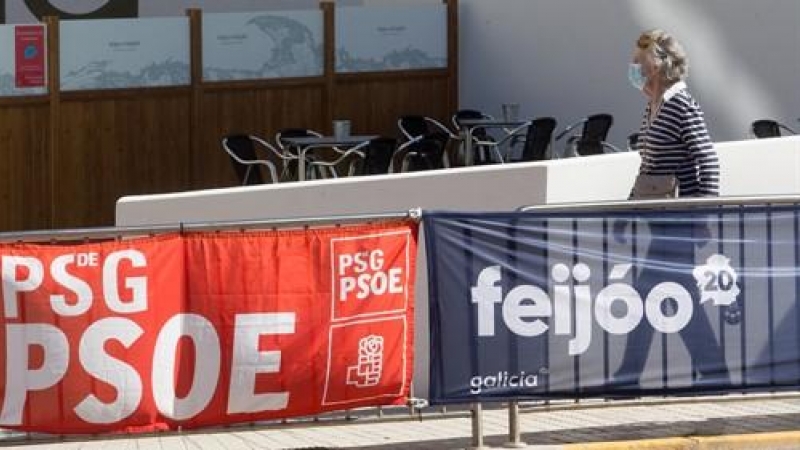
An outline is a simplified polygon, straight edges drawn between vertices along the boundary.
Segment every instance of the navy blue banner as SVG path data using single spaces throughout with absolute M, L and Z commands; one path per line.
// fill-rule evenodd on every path
M 795 207 L 771 208 L 748 208 L 651 212 L 634 211 L 595 213 L 428 213 L 423 217 L 428 259 L 431 341 L 430 401 L 436 403 L 603 396 L 668 395 L 797 387 L 800 380 L 800 283 L 799 212 Z

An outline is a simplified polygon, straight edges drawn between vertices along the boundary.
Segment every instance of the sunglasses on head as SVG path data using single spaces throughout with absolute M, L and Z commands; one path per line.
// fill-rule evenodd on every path
M 636 44 L 639 49 L 643 50 L 647 50 L 652 47 L 657 55 L 662 59 L 667 57 L 667 54 L 655 39 L 648 35 L 643 35 L 638 39 Z

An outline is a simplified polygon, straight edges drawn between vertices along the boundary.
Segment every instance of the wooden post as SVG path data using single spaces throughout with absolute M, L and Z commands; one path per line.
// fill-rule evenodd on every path
M 48 156 L 49 166 L 49 173 L 45 178 L 49 184 L 48 188 L 50 201 L 48 222 L 49 228 L 57 228 L 59 224 L 57 217 L 57 203 L 56 194 L 58 187 L 58 177 L 60 138 L 60 30 L 59 17 L 49 16 L 44 18 L 47 36 L 47 83 L 49 98 Z
M 196 179 L 201 172 L 194 166 L 202 162 L 202 158 L 197 157 L 202 154 L 200 148 L 201 144 L 201 135 L 203 123 L 202 111 L 203 89 L 203 79 L 202 70 L 203 66 L 202 55 L 202 13 L 200 9 L 193 8 L 186 11 L 189 18 L 190 36 L 190 80 L 191 86 L 189 128 L 189 150 L 188 179 L 190 188 L 198 188 L 199 180 Z
M 448 81 L 447 104 L 450 113 L 455 112 L 459 107 L 459 82 L 458 84 L 459 66 L 459 33 L 458 28 L 459 24 L 458 17 L 458 0 L 444 0 L 447 5 L 447 61 Z
M 323 74 L 324 78 L 323 111 L 324 132 L 329 135 L 333 133 L 332 126 L 335 112 L 336 96 L 335 50 L 335 1 L 325 0 L 320 3 L 323 14 Z

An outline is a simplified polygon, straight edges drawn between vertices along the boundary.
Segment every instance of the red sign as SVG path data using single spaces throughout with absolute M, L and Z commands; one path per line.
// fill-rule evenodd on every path
M 409 223 L 294 231 L 172 235 L 146 239 L 71 246 L 0 245 L 0 271 L 3 279 L 0 378 L 0 427 L 52 433 L 88 433 L 186 428 L 291 417 L 366 406 L 404 403 L 408 398 L 412 369 L 414 260 L 416 249 L 416 225 Z
M 14 27 L 15 31 L 15 84 L 17 88 L 41 87 L 45 86 L 45 29 L 43 25 L 18 25 Z

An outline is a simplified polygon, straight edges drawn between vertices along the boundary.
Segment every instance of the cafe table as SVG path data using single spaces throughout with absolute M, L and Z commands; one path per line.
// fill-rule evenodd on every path
M 501 129 L 509 136 L 516 134 L 522 129 L 530 124 L 530 120 L 511 120 L 488 118 L 477 118 L 475 119 L 463 119 L 459 120 L 460 131 L 464 140 L 465 160 L 465 165 L 472 165 L 474 162 L 474 157 L 473 148 L 475 144 L 474 134 L 477 129 Z M 502 159 L 498 150 L 498 156 Z
M 317 137 L 313 136 L 303 137 L 286 137 L 282 140 L 287 143 L 289 147 L 294 149 L 298 158 L 298 181 L 303 181 L 306 177 L 306 165 L 308 152 L 318 148 L 333 148 L 344 151 L 366 144 L 379 136 L 376 135 L 350 135 L 346 136 L 327 136 Z

